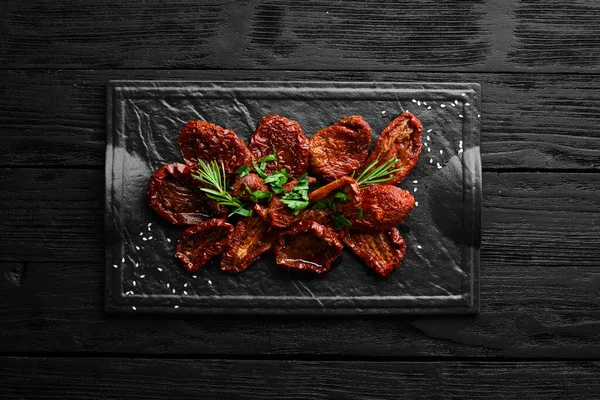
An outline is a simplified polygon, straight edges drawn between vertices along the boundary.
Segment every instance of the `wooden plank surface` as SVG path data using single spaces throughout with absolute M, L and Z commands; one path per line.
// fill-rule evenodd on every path
M 598 268 L 600 227 L 600 173 L 484 173 L 484 192 L 481 287 L 482 313 L 472 317 L 351 318 L 314 318 L 230 316 L 172 318 L 139 316 L 108 316 L 103 311 L 104 268 L 103 263 L 103 170 L 5 168 L 0 170 L 0 207 L 3 211 L 0 227 L 0 317 L 0 352 L 138 353 L 207 355 L 296 354 L 332 354 L 377 357 L 461 356 L 465 357 L 600 358 L 600 272 Z M 341 332 L 324 336 L 323 332 Z
M 90 358 L 31 358 L 1 357 L 0 362 L 0 397 L 5 398 L 53 399 L 99 399 L 114 398 L 147 399 L 182 398 L 291 399 L 324 399 L 341 398 L 364 399 L 521 399 L 592 399 L 600 389 L 600 363 L 594 362 L 436 362 L 294 361 L 223 360 Z
M 216 80 L 239 79 L 262 80 L 328 80 L 478 82 L 482 84 L 482 160 L 484 170 L 571 170 L 600 170 L 600 138 L 596 132 L 600 122 L 600 80 L 594 75 L 450 73 L 327 72 L 193 71 L 112 71 L 4 71 L 5 79 L 0 81 L 0 142 L 4 150 L 0 154 L 0 166 L 43 166 L 100 167 L 104 165 L 105 145 L 105 85 L 109 79 L 197 79 Z
M 329 70 L 475 71 L 600 72 L 600 6 L 596 0 L 579 0 L 567 3 L 559 0 L 541 0 L 415 1 L 341 0 L 323 2 L 298 0 L 237 2 L 214 0 L 198 3 L 191 0 L 127 2 L 100 0 L 80 2 L 75 6 L 73 0 L 31 1 L 5 0 L 0 10 L 0 65 L 4 68 L 120 68 L 260 69 Z

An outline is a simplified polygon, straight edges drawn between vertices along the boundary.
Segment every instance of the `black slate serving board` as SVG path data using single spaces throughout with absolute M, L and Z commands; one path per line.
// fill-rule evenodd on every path
M 192 81 L 110 81 L 107 86 L 106 227 L 106 310 L 114 312 L 208 313 L 317 313 L 340 314 L 371 313 L 476 313 L 479 307 L 479 254 L 481 218 L 481 167 L 479 145 L 480 85 L 467 83 L 315 82 L 214 82 Z M 215 260 L 194 274 L 187 273 L 173 255 L 177 240 L 183 228 L 172 226 L 156 216 L 146 204 L 146 185 L 153 171 L 168 162 L 183 162 L 176 141 L 183 126 L 191 119 L 203 119 L 231 129 L 247 141 L 261 116 L 276 113 L 298 121 L 308 137 L 345 116 L 359 114 L 366 118 L 373 129 L 374 140 L 388 122 L 406 109 L 422 120 L 424 146 L 418 164 L 400 186 L 412 192 L 418 204 L 400 228 L 409 249 L 401 266 L 387 278 L 377 276 L 347 249 L 330 271 L 320 277 L 284 270 L 276 265 L 271 255 L 265 256 L 240 275 L 221 272 Z

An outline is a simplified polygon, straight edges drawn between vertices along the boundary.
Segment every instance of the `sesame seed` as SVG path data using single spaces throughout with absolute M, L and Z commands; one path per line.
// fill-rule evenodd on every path
M 443 154 L 443 150 L 438 151 L 441 153 L 439 154 Z
M 148 227 L 151 227 L 152 223 L 150 221 L 148 224 Z
M 467 102 L 466 104 L 465 102 L 465 106 L 470 106 L 470 103 Z
M 136 245 L 135 247 L 137 251 L 138 250 L 139 252 L 140 248 L 140 247 Z
M 427 137 L 427 141 L 430 141 L 431 140 L 429 134 Z
M 171 240 L 170 238 L 169 238 L 167 238 L 167 242 L 169 242 L 170 244 Z
M 122 261 L 123 264 L 125 262 L 125 258 L 123 256 Z
M 415 103 L 418 101 L 414 99 L 413 100 L 412 98 L 412 102 Z
M 118 265 L 114 264 L 113 266 L 115 269 L 118 268 Z
M 461 139 L 459 142 L 459 146 L 463 147 L 462 146 L 463 142 Z
M 415 186 L 414 191 L 415 192 L 417 192 L 417 188 Z
M 179 308 L 179 305 L 175 305 L 174 308 L 177 309 Z
M 458 118 L 463 118 L 463 115 L 461 114 L 457 115 L 460 117 Z
M 443 167 L 438 163 L 437 164 L 437 168 L 440 169 Z
M 141 280 L 142 279 L 145 278 L 145 275 L 140 275 Z
M 176 293 L 175 289 L 173 289 L 172 292 L 174 295 Z
M 477 118 L 480 118 L 480 114 L 477 114 Z
M 413 180 L 413 183 L 416 183 L 414 184 L 418 183 L 418 180 Z
M 417 248 L 422 249 L 422 246 L 421 245 L 417 245 Z
M 185 295 L 188 295 L 188 292 L 187 291 L 183 291 L 184 296 Z
M 454 103 L 450 103 L 451 106 L 456 107 L 456 104 Z
M 458 104 L 458 100 L 455 100 L 454 102 L 457 106 Z
M 195 279 L 198 277 L 195 275 L 191 276 Z
M 429 153 L 431 150 L 431 148 L 428 147 L 427 150 Z
M 423 144 L 426 148 L 428 145 L 428 143 L 427 142 L 423 142 Z
M 146 237 L 142 237 L 143 242 L 144 241 L 147 241 L 147 238 Z
M 415 206 L 418 206 L 419 205 L 418 201 L 415 201 Z
M 139 236 L 143 236 L 144 232 L 140 232 Z
M 425 102 L 423 102 L 423 105 L 427 105 L 427 103 Z
M 186 283 L 182 286 L 187 287 L 188 287 L 188 283 Z
M 432 108 L 433 107 L 429 106 L 427 108 L 428 110 Z
M 134 306 L 132 306 L 132 309 L 135 311 L 138 309 Z
M 385 109 L 384 111 L 381 112 L 383 116 L 384 115 L 386 114 L 386 113 Z
M 419 101 L 417 101 L 417 105 L 420 106 L 421 106 L 421 102 Z
M 432 129 L 429 129 L 428 128 L 427 133 L 431 133 L 432 131 Z M 428 140 L 429 140 L 429 139 L 428 138 Z
M 156 269 L 161 272 L 163 271 L 163 269 L 159 267 Z
M 209 278 L 208 282 L 211 286 L 212 284 L 212 282 Z
M 149 231 L 151 231 L 151 227 L 149 225 L 147 229 Z
M 139 263 L 135 263 L 135 266 L 136 268 L 139 267 Z
M 430 159 L 430 164 L 434 163 L 433 162 L 433 159 Z
M 461 96 L 466 96 L 466 93 L 461 93 Z
M 136 281 L 132 281 L 132 285 L 135 287 L 137 284 L 137 282 Z
M 148 240 L 152 240 L 153 238 L 151 235 L 149 238 L 148 236 Z
M 168 288 L 170 288 L 170 283 L 167 283 L 166 286 Z
M 441 107 L 443 108 L 447 106 L 445 104 L 441 104 L 440 108 Z
M 462 148 L 458 150 L 458 154 L 459 154 L 463 153 L 463 149 Z

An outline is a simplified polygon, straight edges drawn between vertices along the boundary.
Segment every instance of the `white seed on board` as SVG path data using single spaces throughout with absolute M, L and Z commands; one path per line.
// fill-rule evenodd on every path
M 445 104 L 440 104 L 442 105 L 439 107 L 444 108 L 447 106 Z
M 418 101 L 415 99 L 410 100 L 414 103 L 415 103 Z
M 116 270 L 118 267 L 118 265 L 114 264 L 113 266 Z
M 135 287 L 137 284 L 137 282 L 136 281 L 132 281 L 132 285 Z
M 168 288 L 170 288 L 170 283 L 167 283 L 166 286 Z
M 415 201 L 415 206 L 418 206 L 419 205 L 418 201 Z
M 161 272 L 163 271 L 163 269 L 159 267 L 157 267 L 157 270 Z
M 434 163 L 433 162 L 433 159 L 430 159 L 430 164 Z
M 123 264 L 125 262 L 125 258 L 123 256 L 122 261 Z
M 154 237 L 150 236 L 149 235 L 148 240 L 152 240 L 153 238 Z
M 169 238 L 167 238 L 167 242 L 169 242 L 170 244 L 171 240 L 170 238 Z
M 174 308 L 177 309 L 179 308 L 179 305 L 175 305 Z
M 429 153 L 431 150 L 431 148 L 428 147 L 427 150 Z
M 443 150 L 439 150 L 440 154 L 443 154 Z
M 144 241 L 147 241 L 147 238 L 146 237 L 142 237 L 143 242 Z
M 417 101 L 417 105 L 420 106 L 421 106 L 421 102 L 419 101 Z
M 212 285 L 212 281 L 209 279 L 208 281 L 209 285 Z
M 427 133 L 431 133 L 432 131 L 432 129 L 429 129 L 428 128 Z M 429 139 L 428 138 L 428 140 L 429 140 Z
M 386 113 L 386 111 L 384 110 L 380 113 L 383 115 L 387 114 Z
M 183 291 L 184 296 L 185 295 L 188 295 L 188 292 L 187 291 Z
M 426 137 L 428 142 L 429 140 L 430 142 L 430 136 L 429 135 Z
M 458 118 L 463 118 L 463 115 L 461 114 L 457 115 L 460 117 Z
M 413 180 L 413 183 L 416 183 L 414 184 L 418 183 L 418 180 Z
M 141 280 L 142 279 L 145 278 L 145 275 L 140 275 Z
M 417 188 L 415 186 L 414 191 L 415 192 L 417 192 Z
M 422 246 L 421 245 L 417 245 L 418 250 L 419 249 L 422 249 Z
M 132 306 L 132 309 L 135 311 L 138 309 L 134 306 Z
M 140 248 L 140 247 L 136 245 L 135 247 L 137 251 L 138 250 L 139 252 Z
M 433 107 L 429 106 L 427 108 L 428 110 L 432 108 Z

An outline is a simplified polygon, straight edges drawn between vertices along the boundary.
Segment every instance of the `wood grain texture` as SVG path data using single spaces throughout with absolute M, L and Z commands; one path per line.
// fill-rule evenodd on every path
M 568 4 L 557 0 L 538 0 L 412 1 L 340 0 L 325 2 L 293 0 L 248 0 L 241 2 L 214 0 L 198 3 L 191 0 L 128 2 L 98 0 L 75 3 L 71 0 L 38 0 L 26 2 L 11 0 L 3 2 L 0 12 L 0 64 L 5 68 L 142 68 L 239 69 L 354 70 L 453 71 L 470 70 L 568 72 L 600 72 L 600 6 L 596 0 L 578 0 Z
M 7 71 L 0 83 L 0 139 L 4 151 L 0 153 L 0 166 L 103 166 L 105 153 L 105 84 L 111 79 L 302 80 L 400 81 L 475 82 L 482 83 L 482 158 L 484 170 L 534 169 L 539 170 L 565 169 L 582 170 L 600 170 L 600 139 L 597 128 L 600 124 L 600 113 L 597 105 L 600 101 L 600 81 L 593 75 L 549 75 L 446 73 L 331 72 L 191 71 L 114 71 Z
M 504 363 L 482 362 L 369 362 L 335 361 L 325 362 L 291 361 L 154 359 L 89 358 L 29 358 L 1 357 L 0 362 L 0 395 L 5 398 L 52 399 L 95 399 L 118 398 L 145 399 L 181 398 L 292 399 L 323 399 L 342 398 L 365 399 L 520 399 L 591 399 L 600 392 L 600 382 L 597 378 L 600 368 L 598 362 L 508 362 Z
M 468 317 L 418 317 L 401 318 L 369 317 L 311 318 L 255 316 L 218 316 L 174 318 L 154 316 L 108 316 L 103 311 L 104 276 L 102 223 L 103 173 L 96 169 L 0 169 L 0 207 L 3 211 L 0 227 L 0 314 L 0 352 L 82 352 L 87 353 L 221 355 L 335 355 L 371 357 L 435 357 L 439 356 L 545 358 L 599 358 L 600 354 L 600 272 L 598 268 L 600 227 L 600 173 L 484 173 L 484 194 L 481 285 L 482 313 Z M 323 332 L 340 332 L 334 336 Z

